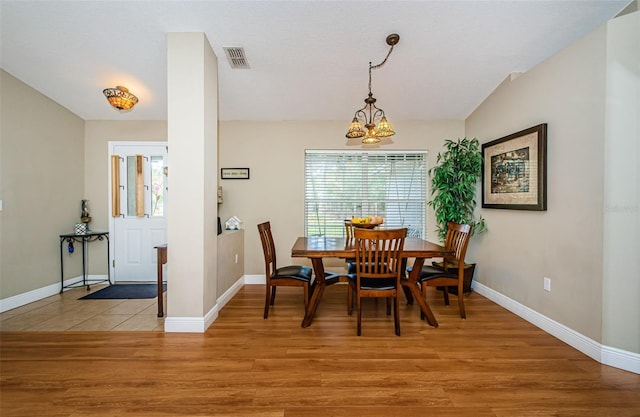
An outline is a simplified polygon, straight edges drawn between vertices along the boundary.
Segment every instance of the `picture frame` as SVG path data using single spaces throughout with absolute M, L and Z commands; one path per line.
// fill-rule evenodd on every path
M 221 168 L 221 179 L 250 179 L 250 168 Z
M 482 208 L 540 211 L 547 211 L 547 124 L 543 123 L 486 143 L 482 144 L 483 165 L 482 174 Z

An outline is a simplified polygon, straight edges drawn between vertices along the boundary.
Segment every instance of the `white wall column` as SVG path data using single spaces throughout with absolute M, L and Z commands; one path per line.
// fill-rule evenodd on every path
M 167 280 L 167 316 L 165 320 L 165 332 L 204 332 L 217 315 L 216 257 L 217 249 L 217 138 L 218 109 L 217 60 L 204 33 L 169 33 L 167 40 L 168 69 L 167 74 L 168 98 L 169 194 L 167 241 L 168 245 Z
M 604 205 L 603 290 L 603 344 L 612 348 L 604 351 L 602 362 L 627 369 L 635 369 L 631 366 L 619 366 L 627 362 L 634 363 L 636 372 L 640 372 L 639 355 L 632 359 L 623 352 L 640 353 L 640 304 L 637 299 L 640 295 L 640 264 L 637 259 L 640 248 L 640 144 L 640 51 L 638 47 L 640 39 L 640 11 L 613 19 L 607 23 L 607 74 L 606 121 L 604 187 Z

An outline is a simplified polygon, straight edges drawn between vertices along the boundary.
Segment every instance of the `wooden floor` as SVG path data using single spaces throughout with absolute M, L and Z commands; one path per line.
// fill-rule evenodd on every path
M 452 307 L 444 307 L 440 298 L 429 299 L 441 326 L 435 330 L 419 320 L 418 307 L 401 305 L 402 337 L 394 336 L 392 317 L 386 315 L 385 303 L 369 300 L 363 311 L 363 335 L 357 338 L 355 316 L 346 316 L 345 286 L 329 287 L 312 325 L 305 329 L 299 327 L 302 317 L 301 290 L 281 287 L 268 321 L 262 319 L 264 286 L 246 285 L 221 311 L 218 318 L 205 334 L 183 334 L 156 332 L 0 332 L 0 416 L 135 416 L 340 417 L 465 416 L 482 417 L 599 416 L 622 417 L 640 416 L 640 375 L 601 365 L 474 292 L 466 298 L 467 320 L 459 319 L 454 296 Z

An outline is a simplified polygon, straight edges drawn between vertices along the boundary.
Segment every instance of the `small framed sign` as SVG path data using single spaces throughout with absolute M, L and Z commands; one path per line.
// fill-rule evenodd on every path
M 250 168 L 221 168 L 221 179 L 250 179 Z

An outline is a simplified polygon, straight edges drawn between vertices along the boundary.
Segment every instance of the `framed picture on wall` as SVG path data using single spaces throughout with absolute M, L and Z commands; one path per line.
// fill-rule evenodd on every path
M 547 124 L 544 123 L 489 142 L 482 145 L 483 161 L 482 192 L 482 208 L 490 208 L 521 210 L 545 211 L 547 207 L 547 177 L 546 173 L 547 165 Z

